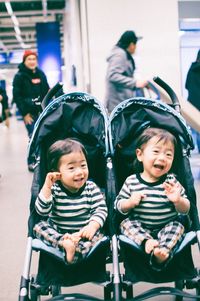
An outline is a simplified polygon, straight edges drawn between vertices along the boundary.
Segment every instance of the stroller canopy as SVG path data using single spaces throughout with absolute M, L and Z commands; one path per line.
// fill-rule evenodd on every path
M 41 114 L 37 122 L 29 145 L 28 156 L 37 159 L 42 142 L 47 140 L 50 146 L 55 140 L 62 139 L 69 137 L 79 138 L 87 144 L 92 145 L 107 152 L 106 137 L 107 132 L 106 129 L 107 120 L 105 111 L 103 107 L 95 98 L 88 94 L 75 92 L 73 93 L 63 95 L 50 103 Z
M 157 127 L 161 127 L 172 132 L 175 136 L 179 136 L 179 138 L 184 144 L 187 149 L 193 149 L 194 147 L 193 142 L 190 131 L 185 121 L 181 115 L 169 105 L 164 103 L 159 100 L 155 100 L 144 98 L 133 98 L 127 100 L 120 104 L 115 108 L 111 114 L 110 118 L 109 129 L 109 136 L 111 147 L 111 152 L 113 153 L 116 146 L 119 143 L 125 146 L 131 140 L 135 139 L 146 127 L 150 126 Z

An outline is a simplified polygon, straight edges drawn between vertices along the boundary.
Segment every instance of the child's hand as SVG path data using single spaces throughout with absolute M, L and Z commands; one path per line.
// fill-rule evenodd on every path
M 5 121 L 5 125 L 8 129 L 10 125 L 10 123 L 9 118 L 6 118 Z
M 138 192 L 133 192 L 129 200 L 129 203 L 132 209 L 133 208 L 136 206 L 138 206 L 142 199 L 145 198 L 145 194 L 144 194 L 141 192 L 140 192 L 136 191 Z
M 138 206 L 142 199 L 145 198 L 146 195 L 141 192 L 133 192 L 130 198 L 129 199 L 125 199 L 121 200 L 120 207 L 121 211 L 125 213 L 129 211 L 135 207 Z
M 79 232 L 80 237 L 83 238 L 88 238 L 86 239 L 91 240 L 94 236 L 97 231 L 100 227 L 99 223 L 98 223 L 95 221 L 91 221 L 88 225 L 82 228 Z
M 165 190 L 165 193 L 170 201 L 174 203 L 174 205 L 178 204 L 179 200 L 180 202 L 181 195 L 181 191 L 182 187 L 181 187 L 180 183 L 176 182 L 165 182 L 164 181 L 163 186 Z
M 53 184 L 57 181 L 61 179 L 61 173 L 57 172 L 49 172 L 46 176 L 45 182 L 42 188 L 42 194 L 47 198 L 49 198 L 51 194 L 51 188 Z
M 46 176 L 46 177 L 44 185 L 49 188 L 51 189 L 52 185 L 57 181 L 61 179 L 61 173 L 57 172 L 49 172 Z

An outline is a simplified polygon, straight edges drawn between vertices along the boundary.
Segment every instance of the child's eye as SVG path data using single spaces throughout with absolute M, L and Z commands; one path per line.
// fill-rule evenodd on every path
M 167 157 L 171 158 L 172 157 L 172 153 L 167 153 L 167 155 L 166 153 Z

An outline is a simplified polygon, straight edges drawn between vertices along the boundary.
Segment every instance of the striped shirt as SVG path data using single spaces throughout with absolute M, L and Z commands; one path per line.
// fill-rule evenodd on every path
M 139 174 L 133 174 L 127 178 L 118 196 L 115 201 L 115 208 L 121 213 L 125 215 L 129 215 L 130 219 L 140 221 L 144 227 L 151 229 L 155 229 L 159 228 L 176 219 L 178 214 L 174 205 L 167 197 L 164 191 L 163 184 L 166 179 L 165 177 L 154 183 L 149 183 L 145 181 L 141 178 Z M 137 191 L 141 191 L 145 196 L 138 205 L 126 213 L 122 213 L 120 202 L 123 202 L 124 199 L 128 199 L 131 197 L 132 193 Z M 173 180 L 177 182 L 177 179 L 171 173 L 167 177 Z M 184 188 L 182 186 L 181 192 L 181 196 L 186 197 Z
M 95 183 L 91 181 L 87 181 L 84 186 L 80 189 L 78 193 L 72 193 L 67 190 L 60 182 L 56 182 L 52 187 L 52 194 L 49 199 L 45 199 L 41 192 L 38 196 L 35 203 L 35 207 L 38 214 L 42 216 L 49 216 L 49 220 L 54 226 L 57 230 L 64 233 L 67 232 L 72 233 L 78 231 L 83 227 L 87 225 L 91 221 L 95 221 L 99 223 L 101 227 L 103 226 L 105 221 L 107 217 L 107 208 L 104 196 L 100 190 Z

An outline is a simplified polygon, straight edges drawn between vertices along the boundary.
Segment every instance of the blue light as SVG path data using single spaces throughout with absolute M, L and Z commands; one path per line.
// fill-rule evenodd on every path
M 50 87 L 54 86 L 58 81 L 62 81 L 61 72 L 61 57 L 60 40 L 60 36 L 59 23 L 57 22 L 48 22 L 46 23 L 37 23 L 36 26 L 37 39 L 38 53 L 38 62 L 39 66 L 45 73 L 47 77 Z

